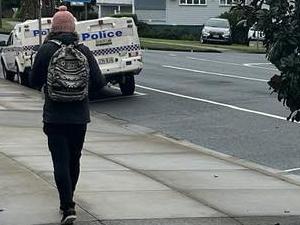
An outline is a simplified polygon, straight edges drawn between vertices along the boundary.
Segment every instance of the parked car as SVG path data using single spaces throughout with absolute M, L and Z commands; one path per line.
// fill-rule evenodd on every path
M 231 32 L 230 25 L 229 21 L 227 19 L 217 18 L 210 18 L 205 24 L 202 30 L 201 38 L 200 41 L 201 43 L 214 42 L 224 43 L 231 44 L 232 42 Z
M 261 31 L 257 28 L 257 24 L 255 24 L 249 29 L 248 34 L 248 43 L 250 43 L 252 41 L 263 41 L 265 37 L 265 35 L 263 31 Z

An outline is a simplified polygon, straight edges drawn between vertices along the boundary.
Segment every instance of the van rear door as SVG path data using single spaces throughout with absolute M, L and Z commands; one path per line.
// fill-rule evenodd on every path
M 132 18 L 118 18 L 104 17 L 106 18 L 94 19 L 96 20 L 82 21 L 77 23 L 77 30 L 79 34 L 81 43 L 82 42 L 90 48 L 97 60 L 103 74 L 107 75 L 110 74 L 124 72 L 124 67 L 126 66 L 126 62 L 124 60 L 130 57 L 131 52 L 136 52 L 140 50 L 140 44 L 138 36 L 137 31 Z

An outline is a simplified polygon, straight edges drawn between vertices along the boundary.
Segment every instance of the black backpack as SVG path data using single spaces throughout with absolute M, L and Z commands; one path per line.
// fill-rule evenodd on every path
M 60 48 L 55 52 L 51 58 L 48 69 L 47 80 L 47 86 L 49 98 L 54 101 L 63 102 L 83 101 L 88 95 L 89 71 L 89 66 L 88 61 L 85 55 L 76 48 L 75 44 L 66 45 L 61 42 L 57 40 L 49 40 L 52 42 L 60 46 Z

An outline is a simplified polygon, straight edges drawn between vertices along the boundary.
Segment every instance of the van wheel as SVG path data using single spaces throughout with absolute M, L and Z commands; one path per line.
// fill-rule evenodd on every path
M 14 81 L 15 75 L 16 74 L 12 72 L 7 70 L 3 61 L 2 59 L 1 62 L 3 73 L 4 80 L 5 79 L 10 81 Z
M 135 90 L 135 82 L 134 75 L 126 75 L 126 77 L 125 75 L 119 83 L 119 86 L 122 93 L 122 95 L 126 96 L 131 95 L 133 95 Z
M 19 68 L 20 67 L 16 66 L 17 70 L 17 81 L 20 85 L 27 86 L 29 85 L 29 81 L 28 79 L 29 73 L 29 69 L 27 68 L 25 68 L 24 72 L 20 72 Z

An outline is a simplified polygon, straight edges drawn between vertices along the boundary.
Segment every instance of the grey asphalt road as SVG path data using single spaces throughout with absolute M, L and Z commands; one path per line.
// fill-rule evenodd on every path
M 92 103 L 93 112 L 99 112 L 162 132 L 173 137 L 187 140 L 207 148 L 278 169 L 285 170 L 300 167 L 300 157 L 299 124 L 288 122 L 284 119 L 290 113 L 276 99 L 276 95 L 271 95 L 266 82 L 277 71 L 268 63 L 263 55 L 231 53 L 214 54 L 206 53 L 189 53 L 150 51 L 146 51 L 144 55 L 144 69 L 141 75 L 136 77 L 137 89 L 137 95 L 130 97 L 122 97 L 116 89 L 105 89 L 103 96 L 109 96 Z

